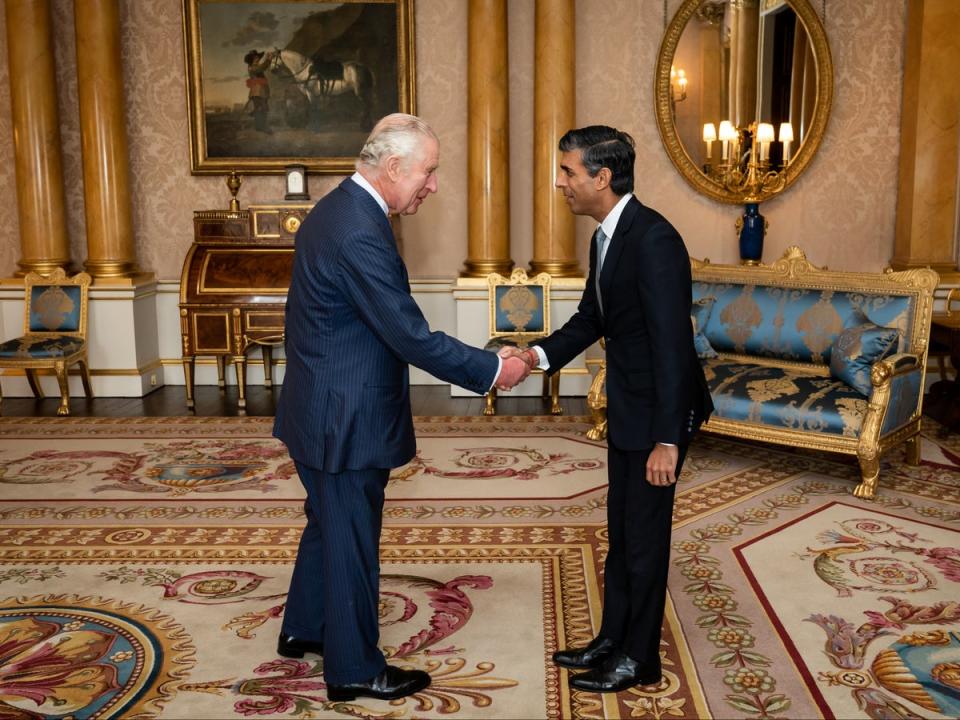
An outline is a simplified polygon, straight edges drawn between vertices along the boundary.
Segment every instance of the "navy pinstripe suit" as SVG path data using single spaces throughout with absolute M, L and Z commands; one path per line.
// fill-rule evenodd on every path
M 431 330 L 410 294 L 407 274 L 386 216 L 370 194 L 349 178 L 317 203 L 297 233 L 294 267 L 286 308 L 286 371 L 273 433 L 287 445 L 307 492 L 307 525 L 302 536 L 285 611 L 283 631 L 303 639 L 324 642 L 324 675 L 328 685 L 366 681 L 382 670 L 386 662 L 378 648 L 377 615 L 379 578 L 378 549 L 384 492 L 390 469 L 410 461 L 416 450 L 409 396 L 409 363 L 439 378 L 482 394 L 493 384 L 499 365 L 498 357 Z

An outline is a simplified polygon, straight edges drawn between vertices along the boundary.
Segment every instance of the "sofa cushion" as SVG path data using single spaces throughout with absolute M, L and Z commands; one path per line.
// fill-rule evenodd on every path
M 871 369 L 873 364 L 896 350 L 900 336 L 899 329 L 882 327 L 870 322 L 863 322 L 845 329 L 835 341 L 831 352 L 830 369 L 832 376 L 844 382 L 867 398 L 872 394 Z
M 704 332 L 712 347 L 720 353 L 734 353 L 829 365 L 831 351 L 837 336 L 859 316 L 864 315 L 874 324 L 900 329 L 903 339 L 910 338 L 913 313 L 911 296 L 886 293 L 872 294 L 859 291 L 844 291 L 828 289 L 695 281 L 693 285 L 693 300 L 714 296 L 715 302 Z M 911 348 L 904 345 L 898 351 L 911 352 Z
M 869 402 L 859 393 L 845 383 L 834 378 L 769 365 L 739 362 L 721 357 L 704 361 L 704 369 L 715 407 L 714 416 L 731 420 L 759 423 L 775 427 L 853 437 L 858 437 Z
M 698 300 L 693 302 L 691 310 L 691 321 L 693 325 L 695 348 L 700 359 L 714 358 L 718 355 L 716 351 L 710 344 L 704 333 L 704 329 L 709 320 L 712 309 L 716 299 L 712 297 L 703 297 Z

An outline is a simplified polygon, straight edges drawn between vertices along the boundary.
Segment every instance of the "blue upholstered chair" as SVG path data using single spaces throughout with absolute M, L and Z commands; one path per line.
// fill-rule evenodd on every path
M 25 314 L 23 335 L 0 344 L 0 369 L 9 368 L 22 369 L 35 396 L 42 399 L 43 393 L 36 374 L 38 369 L 52 369 L 57 376 L 61 397 L 58 415 L 69 415 L 69 392 L 67 375 L 69 366 L 78 363 L 86 397 L 93 397 L 87 360 L 86 334 L 88 311 L 88 293 L 91 277 L 83 272 L 68 278 L 61 268 L 49 275 L 29 274 L 25 278 Z
M 498 273 L 492 273 L 487 276 L 489 296 L 489 330 L 490 338 L 484 348 L 495 352 L 504 346 L 527 347 L 529 343 L 550 333 L 550 296 L 551 276 L 547 273 L 541 273 L 529 279 L 524 269 L 516 268 L 508 279 Z M 543 397 L 551 397 L 551 414 L 562 415 L 562 409 L 559 404 L 559 372 L 550 377 L 543 373 Z M 486 404 L 482 414 L 489 415 L 496 414 L 497 389 L 493 387 L 486 397 Z

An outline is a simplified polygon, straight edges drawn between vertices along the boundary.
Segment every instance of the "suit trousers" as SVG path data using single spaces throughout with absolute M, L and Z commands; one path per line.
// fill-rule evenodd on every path
M 385 489 L 389 476 L 389 469 L 348 470 L 338 473 L 329 473 L 296 462 L 296 467 L 307 494 L 305 505 L 307 524 L 302 534 L 284 613 L 282 632 L 310 641 L 323 642 L 324 679 L 327 684 L 340 685 L 368 680 L 382 671 L 387 663 L 378 647 L 379 633 L 378 613 L 379 595 L 379 545 Z
M 628 656 L 640 663 L 641 677 L 652 682 L 659 681 L 661 671 L 660 644 L 668 575 L 673 506 L 676 484 L 665 487 L 652 486 L 646 479 L 646 464 L 651 450 L 625 451 L 608 442 L 608 536 L 609 548 L 604 571 L 604 605 L 599 636 L 616 641 Z M 676 473 L 678 477 L 686 454 L 686 447 L 680 446 Z

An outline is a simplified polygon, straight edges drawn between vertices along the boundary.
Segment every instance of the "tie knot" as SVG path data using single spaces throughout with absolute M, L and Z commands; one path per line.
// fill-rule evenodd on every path
M 602 245 L 602 243 L 608 238 L 603 231 L 602 226 L 598 226 L 598 227 L 595 233 L 595 237 L 598 244 Z

